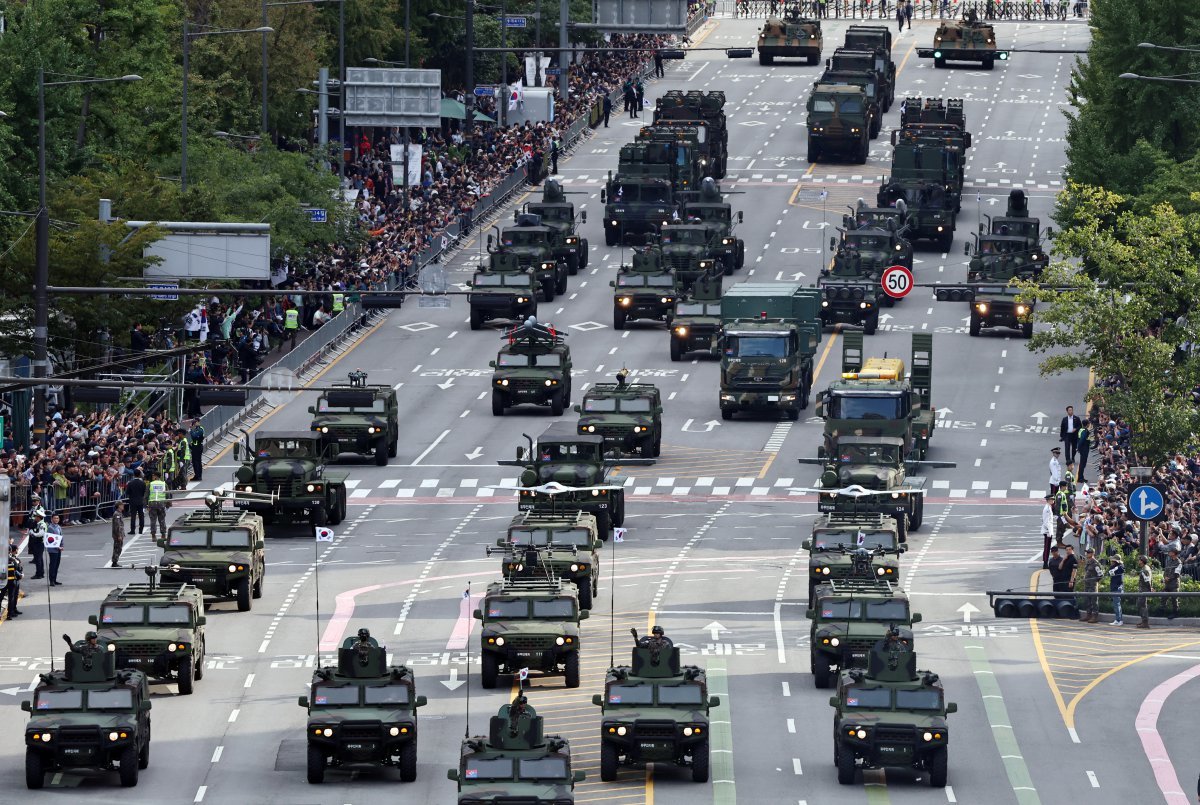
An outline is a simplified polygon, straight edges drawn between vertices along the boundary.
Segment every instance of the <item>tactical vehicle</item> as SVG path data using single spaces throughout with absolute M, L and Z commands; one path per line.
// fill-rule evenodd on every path
M 917 53 L 920 58 L 933 58 L 936 68 L 944 68 L 948 61 L 963 61 L 980 62 L 984 70 L 994 69 L 995 60 L 1007 61 L 1009 53 L 997 49 L 994 29 L 991 24 L 970 19 L 942 22 L 936 30 L 932 48 L 918 48 Z
M 700 163 L 703 175 L 719 179 L 725 177 L 728 154 L 728 134 L 726 116 L 724 111 L 725 95 L 723 91 L 691 91 L 669 90 L 656 100 L 653 118 L 653 124 L 682 125 L 693 126 L 703 130 L 704 134 L 699 140 Z
M 896 235 L 891 254 L 892 264 L 902 265 L 912 270 L 914 263 L 914 251 L 906 236 L 915 223 L 915 217 L 909 212 L 905 203 L 900 200 L 895 207 L 868 207 L 865 199 L 859 198 L 853 207 L 849 207 L 851 213 L 842 215 L 842 227 L 845 231 L 868 230 L 883 230 Z
M 661 454 L 663 400 L 658 388 L 650 383 L 627 383 L 628 370 L 622 369 L 616 375 L 617 383 L 596 383 L 587 390 L 581 406 L 574 407 L 579 416 L 578 429 L 580 434 L 598 434 L 603 437 L 605 450 L 614 449 L 623 453 L 631 453 L 635 450 L 643 457 L 657 458 Z
M 474 610 L 474 618 L 481 621 L 481 684 L 486 689 L 495 689 L 500 673 L 516 675 L 523 669 L 551 675 L 563 674 L 567 688 L 578 688 L 580 679 L 580 623 L 589 617 L 589 611 L 581 608 L 574 587 L 563 585 L 557 577 L 510 577 L 504 581 L 489 584 L 481 608 Z
M 199 589 L 185 584 L 155 584 L 156 567 L 146 567 L 149 579 L 147 584 L 130 584 L 112 590 L 102 602 L 99 617 L 91 614 L 87 621 L 98 628 L 98 634 L 114 651 L 118 668 L 133 668 L 156 680 L 177 681 L 180 695 L 192 694 L 194 682 L 203 678 L 205 657 L 205 615 L 203 595 Z
M 616 781 L 620 766 L 654 762 L 690 766 L 693 782 L 703 783 L 709 780 L 709 711 L 721 704 L 718 697 L 708 695 L 706 674 L 703 668 L 680 664 L 680 650 L 669 638 L 656 636 L 638 639 L 636 630 L 632 630 L 635 638 L 631 665 L 611 667 L 606 676 L 604 694 L 593 695 L 593 704 L 601 708 L 601 779 L 606 782 Z
M 719 357 L 722 332 L 721 299 L 721 285 L 719 277 L 698 281 L 693 287 L 691 296 L 676 300 L 670 330 L 670 355 L 672 361 L 681 361 L 686 354 L 693 352 L 704 352 L 713 357 Z
M 810 620 L 810 667 L 816 688 L 830 688 L 838 679 L 833 668 L 842 669 L 865 667 L 872 645 L 887 634 L 894 625 L 902 627 L 901 636 L 911 647 L 913 638 L 911 626 L 921 620 L 921 615 L 910 611 L 910 603 L 905 593 L 896 582 L 877 579 L 868 580 L 848 578 L 821 583 L 811 595 L 806 615 Z
M 729 275 L 744 263 L 744 245 L 724 225 L 713 225 L 696 218 L 663 226 L 660 235 L 660 243 L 665 263 L 674 271 L 682 290 L 688 292 L 699 278 L 719 272 Z
M 743 222 L 743 212 L 739 211 L 734 215 L 730 204 L 724 201 L 720 188 L 714 180 L 707 178 L 701 182 L 698 194 L 689 194 L 684 197 L 682 219 L 690 224 L 703 223 L 709 230 L 710 254 L 720 260 L 727 274 L 745 265 L 745 244 L 734 232 L 736 225 Z
M 818 289 L 794 283 L 740 283 L 727 290 L 722 299 L 723 334 L 719 401 L 723 419 L 730 420 L 737 411 L 766 411 L 781 412 L 794 421 L 807 406 L 811 392 L 815 352 L 822 336 Z
M 873 68 L 879 73 L 887 89 L 888 109 L 895 101 L 896 65 L 892 58 L 893 39 L 891 29 L 885 25 L 869 25 L 853 24 L 848 26 L 845 34 L 843 48 L 847 50 L 866 51 L 870 53 L 874 60 Z
M 704 167 L 701 163 L 702 140 L 706 135 L 706 129 L 694 126 L 664 124 L 644 126 L 638 131 L 635 141 L 620 148 L 618 162 L 618 176 L 638 176 L 667 178 L 677 193 L 694 190 L 704 176 Z
M 622 243 L 630 236 L 643 237 L 649 234 L 657 234 L 662 225 L 669 223 L 677 207 L 677 202 L 671 182 L 668 178 L 619 175 L 615 178 L 610 174 L 606 185 L 601 191 L 601 202 L 605 204 L 604 223 L 606 245 L 613 246 Z
M 907 240 L 933 240 L 942 251 L 947 251 L 953 242 L 961 196 L 957 188 L 962 164 L 961 148 L 952 144 L 937 145 L 901 141 L 894 146 L 890 176 L 885 178 L 877 195 L 878 207 L 892 207 L 904 200 L 912 222 Z
M 265 567 L 265 530 L 262 517 L 252 512 L 221 509 L 219 498 L 209 503 L 208 511 L 190 511 L 171 523 L 164 538 L 157 539 L 157 546 L 163 550 L 159 563 L 162 584 L 186 584 L 199 589 L 205 597 L 222 600 L 235 599 L 239 611 L 250 611 L 253 599 L 261 598 Z
M 502 572 L 505 578 L 531 576 L 544 578 L 553 577 L 576 583 L 580 609 L 590 610 L 598 588 L 600 569 L 599 549 L 609 535 L 601 531 L 595 517 L 583 511 L 575 510 L 559 514 L 548 512 L 524 511 L 515 516 L 509 526 L 506 537 L 496 540 L 502 555 Z
M 477 271 L 468 284 L 472 290 L 468 297 L 470 309 L 470 326 L 472 330 L 480 330 L 486 322 L 495 319 L 504 319 L 520 322 L 531 316 L 536 317 L 538 310 L 538 297 L 541 287 L 535 275 L 528 270 L 513 273 L 503 272 Z
M 800 463 L 822 463 L 824 470 L 818 480 L 818 512 L 844 514 L 879 513 L 890 515 L 895 519 L 901 542 L 907 542 L 907 531 L 920 529 L 923 518 L 923 494 L 926 478 L 909 474 L 919 464 L 905 458 L 908 440 L 899 436 L 861 436 L 827 432 L 825 436 L 824 456 L 817 459 L 799 458 Z
M 879 514 L 858 515 L 820 515 L 814 524 L 811 537 L 801 545 L 809 554 L 809 601 L 813 601 L 816 587 L 822 583 L 853 578 L 868 580 L 879 579 L 900 583 L 899 557 L 907 548 L 900 542 L 894 520 Z
M 527 321 L 506 331 L 503 337 L 505 342 L 494 361 L 488 363 L 494 370 L 492 378 L 492 412 L 494 416 L 503 416 L 508 407 L 525 404 L 549 406 L 554 416 L 560 416 L 570 404 L 572 367 L 570 349 L 565 342 L 565 334 L 530 317 Z
M 875 124 L 869 101 L 864 88 L 857 86 L 816 82 L 807 101 L 807 161 L 813 164 L 831 156 L 842 156 L 860 164 L 866 163 Z
M 528 213 L 519 213 L 517 217 L 516 224 L 499 231 L 498 244 L 494 245 L 493 234 L 488 234 L 489 270 L 496 273 L 513 273 L 525 270 L 532 271 L 537 277 L 543 293 L 543 301 L 553 301 L 556 294 L 563 294 L 567 291 L 568 271 L 566 260 L 556 256 L 556 252 L 562 252 L 566 249 L 565 236 L 560 228 L 543 225 L 539 216 Z
M 880 306 L 894 306 L 895 300 L 884 292 L 881 282 L 883 272 L 892 265 L 905 265 L 905 258 L 911 268 L 912 246 L 893 229 L 894 222 L 888 221 L 885 228 L 871 228 L 841 229 L 841 236 L 830 238 L 830 250 L 835 252 L 830 266 L 822 269 L 818 284 L 822 288 L 821 315 L 822 323 L 828 327 L 836 323 L 862 324 L 865 334 L 873 334 L 878 327 Z
M 948 734 L 946 717 L 958 710 L 954 702 L 945 702 L 943 687 L 937 674 L 917 670 L 915 653 L 903 630 L 896 628 L 871 647 L 865 669 L 855 669 L 840 675 L 837 694 L 829 699 L 834 709 L 834 758 L 840 785 L 853 784 L 857 768 L 904 767 L 928 771 L 931 787 L 946 787 L 948 772 Z
M 634 252 L 631 265 L 621 265 L 614 280 L 608 284 L 613 288 L 613 327 L 617 330 L 624 330 L 627 322 L 631 320 L 645 320 L 664 321 L 669 323 L 677 293 L 677 276 L 665 263 L 662 248 L 655 244 Z
M 548 178 L 543 184 L 543 197 L 541 202 L 529 202 L 523 206 L 522 211 L 539 217 L 541 224 L 557 231 L 557 236 L 550 238 L 551 250 L 557 261 L 565 263 L 569 274 L 573 275 L 588 265 L 589 255 L 588 240 L 577 233 L 577 227 L 587 222 L 587 212 L 582 210 L 576 215 L 574 205 L 565 198 L 570 192 L 564 191 L 560 182 Z M 517 212 L 513 214 L 515 221 L 521 213 Z
M 417 709 L 426 705 L 426 696 L 416 694 L 414 672 L 404 665 L 387 665 L 387 651 L 363 628 L 356 637 L 346 638 L 338 650 L 336 666 L 321 666 L 313 672 L 310 695 L 300 697 L 297 703 L 309 713 L 305 733 L 307 737 L 307 778 L 310 785 L 323 783 L 327 769 L 359 770 L 388 766 L 398 767 L 401 782 L 413 782 L 417 776 Z
M 820 20 L 804 18 L 798 15 L 787 15 L 783 19 L 771 18 L 766 21 L 759 34 L 757 46 L 760 65 L 772 65 L 775 58 L 788 57 L 805 57 L 809 65 L 818 65 L 823 45 L 823 40 Z
M 888 69 L 890 62 L 875 51 L 844 47 L 835 49 L 833 55 L 825 61 L 827 68 L 837 73 L 866 73 L 873 76 L 881 115 L 889 110 L 895 99 L 895 79 L 894 68 Z
M 31 701 L 22 701 L 21 709 L 32 715 L 25 729 L 25 776 L 28 789 L 43 789 L 46 774 L 75 769 L 118 770 L 121 786 L 132 787 L 138 785 L 139 771 L 149 766 L 151 731 L 149 688 L 145 674 L 137 669 L 116 669 L 116 652 L 97 640 L 93 646 L 86 641 L 73 642 L 63 635 L 71 650 L 64 656 L 64 669 L 40 674 Z
M 909 146 L 922 145 L 931 147 L 943 155 L 945 171 L 950 183 L 945 189 L 955 194 L 955 213 L 961 210 L 961 197 L 965 181 L 966 149 L 972 145 L 972 134 L 966 130 L 963 99 L 954 99 L 909 97 L 904 99 L 901 117 L 901 126 L 891 132 L 891 141 L 894 146 L 904 145 Z M 921 152 L 924 160 L 926 152 Z
M 867 107 L 869 123 L 868 134 L 873 140 L 881 131 L 884 106 L 884 89 L 881 78 L 874 70 L 844 70 L 826 69 L 813 86 L 839 86 L 858 87 L 863 90 Z
M 306 521 L 315 526 L 336 525 L 345 518 L 347 503 L 346 479 L 349 471 L 328 467 L 337 457 L 337 446 L 326 441 L 321 433 L 310 431 L 257 431 L 252 449 L 247 435 L 244 443 L 234 443 L 234 461 L 242 463 L 233 476 L 235 491 L 262 495 L 262 499 L 237 499 L 234 505 L 261 515 L 264 523 Z
M 398 442 L 397 394 L 390 386 L 366 386 L 367 373 L 359 369 L 349 373 L 349 385 L 340 384 L 321 392 L 315 406 L 310 406 L 308 412 L 314 417 L 310 428 L 336 449 L 338 456 L 345 452 L 373 456 L 377 466 L 386 466 L 389 457 L 396 457 Z
M 510 803 L 525 805 L 572 805 L 574 785 L 585 780 L 584 771 L 572 771 L 569 740 L 555 735 L 545 737 L 543 719 L 528 702 L 525 693 L 519 693 L 512 703 L 501 706 L 497 714 L 490 719 L 489 735 L 471 737 L 462 742 L 459 766 L 448 770 L 448 778 L 458 784 L 458 805 L 498 805 Z

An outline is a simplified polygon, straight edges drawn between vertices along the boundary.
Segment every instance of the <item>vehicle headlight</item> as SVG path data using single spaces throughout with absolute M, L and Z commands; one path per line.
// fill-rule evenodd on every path
M 560 646 L 564 645 L 566 641 L 565 641 L 564 637 L 560 636 L 555 639 L 556 645 Z
M 860 309 L 866 309 L 869 305 L 867 302 L 863 301 L 864 302 L 860 302 Z
M 401 728 L 394 726 L 389 729 L 390 736 L 395 737 L 400 734 L 400 729 Z
M 306 486 L 306 490 L 311 493 L 315 491 L 315 485 L 313 484 L 309 484 Z
M 175 643 L 170 643 L 168 646 L 168 652 L 175 652 L 179 646 Z
M 578 238 L 574 236 L 570 236 L 566 238 L 566 243 L 570 245 L 574 245 L 574 244 L 578 243 Z
M 675 327 L 676 334 L 682 336 L 686 336 L 688 333 L 688 328 L 685 326 Z
M 253 485 L 248 484 L 243 487 L 243 491 L 248 492 L 252 492 L 255 490 L 254 489 Z
M 618 736 L 623 736 L 627 734 L 627 728 L 623 725 L 616 727 L 616 732 Z
M 599 496 L 600 494 L 600 490 L 596 489 L 592 489 L 594 490 L 591 490 L 592 494 L 592 496 Z
M 633 300 L 629 297 L 622 297 L 618 300 L 620 305 L 625 306 L 629 306 Z
M 1016 307 L 1016 311 L 1017 315 L 1024 315 L 1028 312 L 1028 308 L 1025 305 L 1019 304 Z
M 321 433 L 326 434 L 330 431 L 329 430 L 328 426 L 323 426 L 319 429 Z
M 865 729 L 860 727 L 856 730 L 855 734 L 858 739 L 862 740 L 866 739 L 867 733 Z
M 42 734 L 41 737 L 42 742 L 49 742 L 52 737 L 51 733 L 47 732 Z
M 527 302 L 529 300 L 525 297 L 518 297 L 516 301 L 519 304 Z
M 228 572 L 236 572 L 238 569 L 238 565 L 234 564 L 230 564 L 227 568 Z
M 498 381 L 499 385 L 503 386 L 505 387 L 509 385 L 509 380 L 506 378 Z
M 733 239 L 729 238 L 723 238 L 722 241 L 722 245 L 731 245 L 734 243 Z
M 610 222 L 612 226 L 616 226 L 618 225 L 618 221 L 614 219 Z
M 932 733 L 928 731 L 923 733 L 923 740 L 927 742 L 932 741 L 933 737 Z
M 988 313 L 988 304 L 980 302 L 976 304 L 976 308 L 979 313 L 984 314 Z
M 505 643 L 505 639 L 502 637 L 496 637 L 495 640 L 495 644 L 498 646 L 503 646 Z
M 830 638 L 830 646 L 836 647 L 840 645 L 840 639 L 836 637 Z
M 898 492 L 892 492 L 890 496 L 894 499 L 899 499 L 900 497 L 900 493 Z
M 668 304 L 674 302 L 673 298 L 669 297 L 662 297 L 660 302 Z
M 115 652 L 116 650 L 116 644 L 111 642 L 107 644 L 107 651 L 111 652 Z
M 886 571 L 884 567 L 879 567 L 876 569 L 877 575 L 881 576 L 885 575 Z
M 333 733 L 333 729 L 326 726 L 320 733 L 325 737 L 332 737 Z
M 570 571 L 573 572 L 577 572 L 579 571 L 581 567 L 579 564 L 574 563 L 570 565 Z
M 595 426 L 593 425 L 589 425 L 584 429 L 589 433 L 594 433 L 595 431 Z
M 850 132 L 856 134 L 860 132 L 860 129 L 856 127 L 853 127 Z
M 119 733 L 114 731 L 108 734 L 108 739 L 112 742 L 117 741 L 119 737 Z
M 938 232 L 942 232 L 944 228 L 944 227 L 940 225 L 936 228 Z
M 370 425 L 367 429 L 368 434 L 373 434 L 376 432 L 376 428 Z
M 636 424 L 633 428 L 633 432 L 635 433 L 639 433 L 643 430 L 645 430 L 640 426 L 636 426 Z
M 688 726 L 689 727 L 684 727 L 683 731 L 683 735 L 690 738 L 693 733 L 692 727 Z
M 822 308 L 830 306 L 828 300 L 822 300 L 821 304 Z

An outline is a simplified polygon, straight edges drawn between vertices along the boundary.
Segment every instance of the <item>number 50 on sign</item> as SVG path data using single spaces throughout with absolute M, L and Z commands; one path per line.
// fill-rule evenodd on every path
M 914 283 L 912 272 L 906 267 L 901 265 L 892 265 L 884 271 L 881 278 L 881 284 L 884 291 L 888 296 L 897 299 L 903 298 L 912 290 Z

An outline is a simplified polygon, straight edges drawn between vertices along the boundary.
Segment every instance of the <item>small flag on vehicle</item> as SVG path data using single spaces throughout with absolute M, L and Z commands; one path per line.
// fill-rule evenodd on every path
M 863 546 L 865 542 L 865 534 L 861 531 L 859 531 L 856 538 L 858 546 Z
M 317 527 L 315 530 L 315 537 L 317 542 L 330 542 L 334 541 L 334 533 L 332 529 L 325 527 Z
M 617 544 L 623 542 L 627 529 L 622 527 L 615 527 L 614 530 L 614 540 Z
M 468 586 L 468 588 L 464 590 L 464 592 L 462 596 L 463 599 L 469 599 L 470 597 L 470 589 Z
M 518 673 L 518 679 L 522 682 L 527 681 L 529 674 L 529 670 L 526 666 L 526 668 L 521 668 Z

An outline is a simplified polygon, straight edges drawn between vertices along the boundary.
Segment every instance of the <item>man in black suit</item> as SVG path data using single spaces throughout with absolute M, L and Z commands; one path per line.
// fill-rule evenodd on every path
M 1081 424 L 1080 418 L 1074 415 L 1073 405 L 1065 408 L 1066 414 L 1060 422 L 1060 435 L 1059 440 L 1065 444 L 1065 460 L 1068 466 L 1073 466 L 1075 461 L 1077 444 L 1077 432 Z

